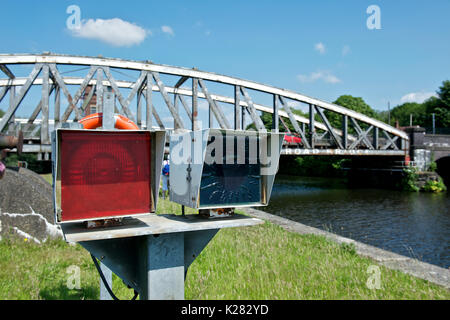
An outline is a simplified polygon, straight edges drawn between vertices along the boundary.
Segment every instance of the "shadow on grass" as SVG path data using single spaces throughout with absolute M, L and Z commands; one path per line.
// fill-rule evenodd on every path
M 39 294 L 42 299 L 47 300 L 99 300 L 99 289 L 95 287 L 91 286 L 82 288 L 78 290 L 76 289 L 68 289 L 67 286 L 60 284 L 59 286 L 52 288 L 45 288 L 40 290 Z

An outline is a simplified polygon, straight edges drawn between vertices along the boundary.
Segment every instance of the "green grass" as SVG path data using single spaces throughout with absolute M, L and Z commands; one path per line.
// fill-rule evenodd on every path
M 377 264 L 372 260 L 358 256 L 350 246 L 339 245 L 320 236 L 291 233 L 276 225 L 266 222 L 260 226 L 224 229 L 218 233 L 190 267 L 185 284 L 186 299 L 450 299 L 450 291 L 425 281 L 379 265 L 381 289 L 369 289 L 366 284 L 372 274 L 367 272 L 369 267 Z M 41 245 L 22 240 L 3 239 L 0 243 L 0 299 L 99 299 L 99 277 L 87 251 L 78 245 L 69 245 L 62 241 L 48 241 Z M 69 290 L 66 285 L 70 275 L 66 270 L 73 265 L 80 268 L 81 288 Z M 134 293 L 115 275 L 113 281 L 113 290 L 119 298 L 130 299 Z M 181 210 L 179 205 L 160 199 L 158 205 L 158 212 L 181 214 Z M 194 213 L 189 208 L 187 214 Z
M 337 244 L 315 235 L 301 235 L 288 232 L 276 225 L 266 222 L 263 226 L 222 230 L 199 257 L 189 272 L 189 280 L 195 280 L 187 285 L 187 296 L 192 298 L 197 297 L 203 299 L 448 299 L 450 295 L 449 291 L 420 279 L 379 266 L 381 289 L 369 289 L 365 284 L 372 274 L 367 272 L 369 266 L 377 264 L 372 261 L 359 256 L 350 248 Z
M 48 183 L 52 185 L 53 181 L 52 183 L 52 175 L 51 173 L 49 174 L 41 174 L 40 176 L 45 179 Z
M 320 236 L 294 234 L 270 223 L 253 227 L 235 228 L 221 230 L 190 267 L 185 284 L 187 299 L 450 299 L 450 292 L 446 289 L 417 278 L 379 266 L 381 289 L 370 289 L 365 285 L 371 274 L 367 272 L 369 266 L 377 264 L 372 261 L 359 256 L 350 248 L 332 242 Z M 49 241 L 41 245 L 22 240 L 3 239 L 0 243 L 0 299 L 97 299 L 99 295 L 99 277 L 87 251 L 78 245 L 69 245 L 62 241 Z M 66 272 L 71 265 L 79 266 L 80 270 L 81 289 L 68 289 L 66 285 L 70 275 Z M 133 293 L 114 275 L 113 290 L 119 298 L 130 299 Z M 172 206 L 166 201 L 161 201 L 162 207 Z

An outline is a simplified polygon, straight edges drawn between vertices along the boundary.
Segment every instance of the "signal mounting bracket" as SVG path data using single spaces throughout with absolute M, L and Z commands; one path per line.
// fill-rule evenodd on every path
M 262 220 L 238 214 L 224 219 L 204 219 L 198 215 L 187 215 L 183 217 L 170 214 L 152 214 L 135 218 L 124 218 L 122 226 L 110 227 L 99 229 L 86 229 L 78 224 L 63 224 L 62 228 L 67 241 L 77 242 L 99 259 L 102 258 L 101 263 L 122 279 L 124 283 L 139 292 L 140 299 L 177 300 L 184 299 L 184 282 L 189 267 L 203 249 L 217 233 L 222 228 L 253 226 L 263 224 Z

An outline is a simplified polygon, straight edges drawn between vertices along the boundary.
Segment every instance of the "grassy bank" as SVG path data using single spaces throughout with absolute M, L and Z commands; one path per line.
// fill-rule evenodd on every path
M 186 299 L 450 299 L 450 291 L 408 275 L 379 266 L 381 289 L 369 289 L 366 284 L 372 274 L 367 272 L 370 265 L 376 265 L 373 261 L 358 256 L 351 247 L 339 245 L 319 236 L 294 234 L 270 223 L 254 227 L 225 229 L 221 230 L 192 265 L 186 278 Z M 78 245 L 69 245 L 61 241 L 48 241 L 41 246 L 29 241 L 3 239 L 0 243 L 0 299 L 97 299 L 99 295 L 99 278 L 88 253 Z M 80 289 L 67 289 L 67 282 L 71 274 L 67 273 L 71 265 L 79 267 L 81 284 Z M 127 289 L 118 277 L 114 276 L 113 289 L 120 298 L 127 299 L 132 298 L 132 290 Z M 180 206 L 161 199 L 159 212 L 180 212 Z

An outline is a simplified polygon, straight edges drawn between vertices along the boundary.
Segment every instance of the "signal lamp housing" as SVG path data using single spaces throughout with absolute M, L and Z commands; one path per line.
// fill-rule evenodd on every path
M 195 209 L 208 209 L 262 206 L 268 205 L 279 160 L 284 134 L 267 132 L 225 130 L 221 129 L 207 129 L 195 131 L 175 133 L 170 136 L 170 200 Z
M 90 130 L 56 129 L 53 136 L 53 178 L 55 209 L 55 219 L 56 223 L 76 222 L 148 214 L 156 211 L 162 163 L 165 141 L 165 131 L 129 130 L 125 131 L 113 130 Z

